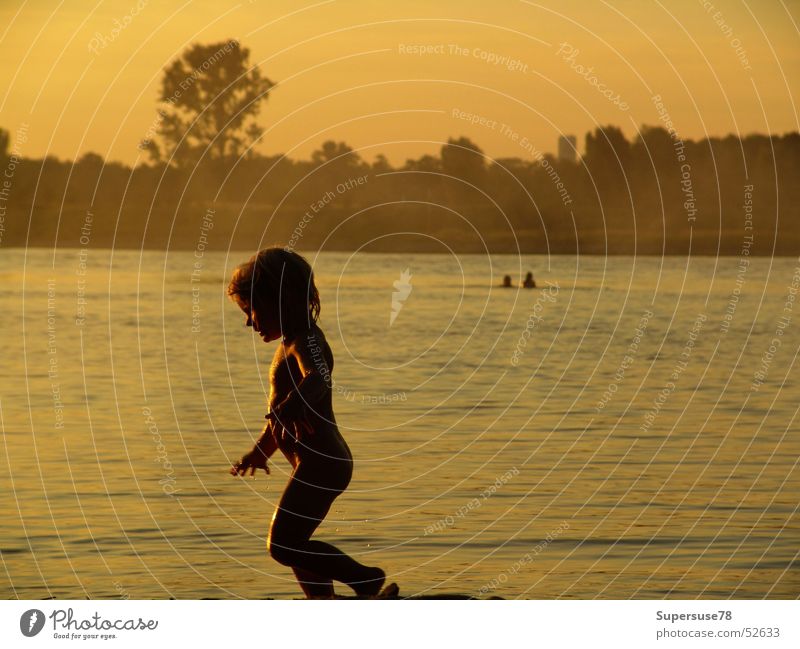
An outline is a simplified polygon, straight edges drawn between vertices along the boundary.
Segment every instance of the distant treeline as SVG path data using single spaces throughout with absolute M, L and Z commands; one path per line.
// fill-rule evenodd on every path
M 449 139 L 437 157 L 426 155 L 393 168 L 382 154 L 368 163 L 343 142 L 327 141 L 306 160 L 259 156 L 254 147 L 264 136 L 259 114 L 276 85 L 249 61 L 250 51 L 235 39 L 189 46 L 164 69 L 154 120 L 139 145 L 149 162 L 130 168 L 89 152 L 76 161 L 23 159 L 25 128 L 18 129 L 12 147 L 9 133 L 0 128 L 0 246 L 112 247 L 204 250 L 253 249 L 267 245 L 343 250 L 572 253 L 587 254 L 800 254 L 800 134 L 681 140 L 667 119 L 662 127 L 643 127 L 631 143 L 617 126 L 601 127 L 586 135 L 583 157 L 568 147 L 560 160 L 544 154 L 522 134 L 512 133 L 521 157 L 491 160 L 468 138 Z
M 468 138 L 449 139 L 437 157 L 427 155 L 393 168 L 382 155 L 368 163 L 344 143 L 328 141 L 308 160 L 294 160 L 281 156 L 217 156 L 180 166 L 157 160 L 131 169 L 90 152 L 75 161 L 19 158 L 6 131 L 0 131 L 0 239 L 0 246 L 101 246 L 220 250 L 276 244 L 308 249 L 427 251 L 508 252 L 628 254 L 714 254 L 800 254 L 800 134 L 777 136 L 754 135 L 681 141 L 662 128 L 644 127 L 632 143 L 616 127 L 608 126 L 586 134 L 585 154 L 575 160 L 560 160 L 523 145 L 524 158 L 489 159 Z

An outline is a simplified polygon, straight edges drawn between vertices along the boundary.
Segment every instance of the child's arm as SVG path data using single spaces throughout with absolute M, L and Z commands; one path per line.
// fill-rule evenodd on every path
M 238 475 L 245 476 L 249 468 L 251 476 L 255 474 L 256 469 L 263 469 L 268 475 L 270 472 L 267 463 L 268 458 L 271 457 L 277 448 L 277 444 L 272 431 L 272 422 L 268 421 L 261 435 L 251 451 L 244 455 L 239 462 L 235 463 L 230 470 L 230 474 L 235 476 Z
M 325 356 L 325 343 L 318 334 L 312 333 L 298 338 L 292 347 L 292 354 L 303 377 L 300 381 L 274 409 L 277 418 L 291 421 L 303 418 L 306 405 L 312 407 L 323 399 L 331 390 L 331 374 Z
M 273 422 L 268 420 L 262 433 L 255 445 L 254 450 L 258 449 L 268 460 L 278 448 L 273 432 Z

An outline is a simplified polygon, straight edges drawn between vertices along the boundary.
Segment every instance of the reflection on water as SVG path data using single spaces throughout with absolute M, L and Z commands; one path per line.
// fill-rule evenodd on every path
M 322 323 L 337 359 L 334 378 L 337 419 L 357 458 L 355 478 L 320 529 L 320 535 L 366 561 L 386 566 L 405 593 L 451 592 L 533 598 L 724 597 L 796 597 L 800 592 L 798 504 L 798 372 L 800 307 L 787 302 L 797 261 L 756 259 L 737 285 L 738 259 L 528 258 L 324 253 L 313 260 L 322 297 Z M 291 572 L 266 557 L 264 535 L 289 467 L 278 459 L 269 478 L 234 480 L 226 471 L 260 431 L 271 350 L 244 328 L 242 314 L 224 296 L 225 278 L 246 255 L 204 255 L 198 271 L 193 253 L 90 250 L 82 277 L 78 250 L 4 250 L 0 259 L 2 465 L 2 593 L 3 597 L 299 597 Z M 391 327 L 393 284 L 408 267 L 412 288 Z M 539 290 L 498 289 L 503 274 L 518 277 L 533 268 Z

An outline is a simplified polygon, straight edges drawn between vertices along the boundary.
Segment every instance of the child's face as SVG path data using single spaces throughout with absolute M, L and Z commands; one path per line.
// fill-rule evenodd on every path
M 281 331 L 278 323 L 271 310 L 265 308 L 256 297 L 252 306 L 249 301 L 237 295 L 235 299 L 237 303 L 247 317 L 246 322 L 246 326 L 251 327 L 258 333 L 265 342 L 270 342 L 276 340 L 282 336 Z

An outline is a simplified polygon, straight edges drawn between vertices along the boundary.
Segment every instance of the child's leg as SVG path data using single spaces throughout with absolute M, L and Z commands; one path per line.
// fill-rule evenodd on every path
M 299 568 L 293 568 L 293 571 L 302 589 L 308 599 L 331 599 L 335 594 L 332 581 L 306 571 Z
M 379 591 L 385 579 L 385 575 L 382 570 L 362 565 L 332 545 L 310 538 L 328 512 L 333 501 L 344 489 L 349 481 L 351 468 L 341 462 L 336 461 L 309 467 L 299 465 L 288 484 L 273 518 L 268 541 L 269 552 L 275 560 L 305 574 L 312 573 L 316 576 L 345 583 L 361 595 L 373 595 Z M 326 488 L 319 485 L 320 481 L 330 486 Z

